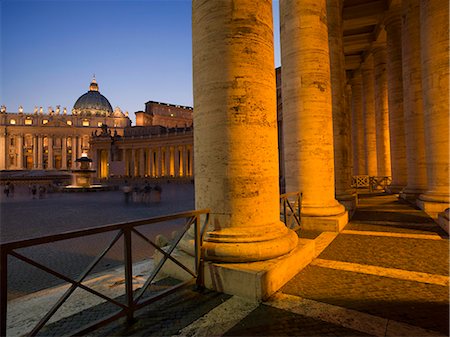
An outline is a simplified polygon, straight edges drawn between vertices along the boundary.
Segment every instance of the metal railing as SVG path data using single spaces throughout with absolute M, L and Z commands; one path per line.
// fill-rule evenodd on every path
M 283 216 L 283 220 L 286 226 L 291 229 L 296 230 L 300 228 L 301 220 L 301 212 L 302 192 L 291 192 L 289 193 L 285 193 L 280 195 L 280 200 L 281 208 Z
M 56 312 L 68 299 L 77 288 L 82 289 L 121 308 L 116 312 L 76 331 L 73 335 L 83 335 L 122 317 L 126 317 L 128 322 L 132 322 L 135 311 L 158 300 L 184 286 L 192 284 L 195 279 L 197 286 L 203 286 L 201 245 L 205 231 L 208 227 L 210 211 L 206 210 L 193 211 L 146 219 L 91 228 L 35 238 L 4 243 L 0 244 L 0 336 L 6 336 L 7 326 L 8 269 L 7 264 L 8 256 L 14 257 L 72 285 L 27 335 L 36 336 Z M 114 237 L 78 278 L 72 279 L 32 259 L 21 254 L 17 250 L 30 247 L 99 234 L 114 232 L 118 231 Z M 83 282 L 100 261 L 123 236 L 123 255 L 125 287 L 125 303 L 120 303 L 117 299 L 109 297 L 83 284 Z M 154 268 L 141 288 L 133 290 L 132 257 L 132 234 L 136 235 L 155 248 L 163 257 Z M 191 275 L 192 279 L 178 284 L 152 296 L 144 299 L 142 297 L 168 259 Z M 186 221 L 183 228 L 169 246 L 162 248 L 139 231 L 137 227 L 175 220 L 184 218 Z M 284 222 L 288 228 L 296 230 L 300 228 L 302 193 L 298 192 L 293 192 L 280 195 L 280 203 Z M 171 255 L 182 238 L 191 226 L 194 225 L 195 241 L 195 262 L 193 271 Z M 206 216 L 202 225 L 201 216 Z
M 204 233 L 209 223 L 209 210 L 199 210 L 188 212 L 98 227 L 80 230 L 30 239 L 16 241 L 0 244 L 0 336 L 6 336 L 7 328 L 7 296 L 8 292 L 7 267 L 8 256 L 12 256 L 22 261 L 71 284 L 70 288 L 67 290 L 31 331 L 28 335 L 35 336 L 78 287 L 111 303 L 120 308 L 116 313 L 112 314 L 78 330 L 74 334 L 85 334 L 113 321 L 121 317 L 126 317 L 128 322 L 132 322 L 135 311 L 167 295 L 184 286 L 192 284 L 195 279 L 198 286 L 203 286 L 201 248 Z M 97 234 L 114 232 L 119 231 L 109 243 L 78 278 L 72 279 L 17 252 L 19 249 Z M 122 237 L 124 250 L 125 304 L 107 296 L 87 286 L 82 283 L 99 262 Z M 136 235 L 154 247 L 163 257 L 152 271 L 142 287 L 133 291 L 132 252 L 132 234 Z M 152 296 L 143 298 L 144 294 L 167 260 L 171 261 L 192 275 L 191 279 L 176 285 Z M 138 231 L 137 227 L 185 218 L 186 221 L 183 228 L 167 247 L 163 249 L 145 235 Z M 192 224 L 194 228 L 195 238 L 195 264 L 193 270 L 181 263 L 171 255 L 175 248 Z M 202 225 L 201 216 L 205 217 Z

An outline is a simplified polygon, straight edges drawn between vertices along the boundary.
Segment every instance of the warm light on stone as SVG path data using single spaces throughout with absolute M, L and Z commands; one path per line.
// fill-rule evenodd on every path
M 285 149 L 286 191 L 299 191 L 303 192 L 302 211 L 302 226 L 318 228 L 326 221 L 322 218 L 345 215 L 345 219 L 336 220 L 339 225 L 332 230 L 347 222 L 344 207 L 336 201 L 335 196 L 332 111 L 327 21 L 326 16 L 326 0 L 316 1 L 280 1 L 282 76 L 284 145 Z
M 348 208 L 352 208 L 354 198 L 351 186 L 351 118 L 349 110 L 346 109 L 345 100 L 345 85 L 346 79 L 345 72 L 343 42 L 342 12 L 343 0 L 327 0 L 327 7 L 329 34 L 330 65 L 331 71 L 332 99 L 334 147 L 335 180 L 336 198 Z
M 363 95 L 364 117 L 364 142 L 366 150 L 365 152 L 366 158 L 366 171 L 369 176 L 378 176 L 377 167 L 377 156 L 376 133 L 375 108 L 374 76 L 373 61 L 373 57 L 370 53 L 364 62 L 361 68 L 363 83 Z
M 386 51 L 385 40 L 381 44 L 376 44 L 372 51 L 374 59 L 374 77 L 375 99 L 376 138 L 377 154 L 377 168 L 379 176 L 391 176 L 391 166 L 390 145 L 389 124 L 388 95 L 386 67 Z
M 403 105 L 403 88 L 402 65 L 402 51 L 401 24 L 400 5 L 399 0 L 392 1 L 391 7 L 387 14 L 385 25 L 387 37 L 387 61 L 388 83 L 389 124 L 390 128 L 391 159 L 392 169 L 392 183 L 389 188 L 392 193 L 398 193 L 407 185 L 407 174 L 406 153 Z
M 427 191 L 419 197 L 419 206 L 435 218 L 439 212 L 447 209 L 450 201 L 449 192 L 449 85 L 449 19 L 449 5 L 447 1 L 442 2 L 421 1 L 420 5 L 421 29 L 421 56 L 423 100 L 426 155 L 428 184 Z
M 426 190 L 427 182 L 425 152 L 424 117 L 423 111 L 422 90 L 421 55 L 420 54 L 421 45 L 420 36 L 420 0 L 403 1 L 402 2 L 402 16 L 403 20 L 402 29 L 402 47 L 403 69 L 403 84 L 405 128 L 408 180 L 408 184 L 403 190 L 401 194 L 405 199 L 416 199 L 418 195 Z
M 352 116 L 352 126 L 353 164 L 353 175 L 367 175 L 365 161 L 364 133 L 363 112 L 363 103 L 362 96 L 363 92 L 361 71 L 359 69 L 354 72 L 350 82 L 352 90 L 351 104 Z
M 287 254 L 297 246 L 297 235 L 285 227 L 279 220 L 279 203 L 276 104 L 272 19 L 272 5 L 270 0 L 251 2 L 245 0 L 235 1 L 199 1 L 193 0 L 193 54 L 195 174 L 195 201 L 197 209 L 210 208 L 212 229 L 206 234 L 204 246 L 206 259 L 217 261 L 233 261 L 238 262 L 267 260 Z

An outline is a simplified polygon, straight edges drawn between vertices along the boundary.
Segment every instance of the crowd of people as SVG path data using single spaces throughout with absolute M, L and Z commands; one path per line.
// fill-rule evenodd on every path
M 148 181 L 143 186 L 136 184 L 132 186 L 126 180 L 122 189 L 124 194 L 124 199 L 127 204 L 131 202 L 136 203 L 142 203 L 161 202 L 161 197 L 162 189 L 160 185 L 156 184 L 152 187 Z
M 30 196 L 34 199 L 38 198 L 41 199 L 45 198 L 47 194 L 52 188 L 53 187 L 49 184 L 48 186 L 41 184 L 30 183 L 28 186 L 28 192 Z M 11 182 L 7 180 L 4 187 L 3 192 L 6 198 L 14 198 L 15 185 Z

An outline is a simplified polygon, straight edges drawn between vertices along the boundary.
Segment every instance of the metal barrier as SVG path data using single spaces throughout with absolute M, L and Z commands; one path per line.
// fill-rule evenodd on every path
M 296 230 L 300 228 L 301 220 L 301 212 L 302 192 L 289 192 L 291 193 L 280 194 L 280 200 L 281 206 L 283 213 L 284 222 L 287 227 L 291 229 Z
M 80 288 L 109 302 L 121 309 L 117 312 L 78 330 L 75 334 L 85 334 L 113 321 L 121 317 L 126 316 L 128 322 L 132 322 L 135 311 L 167 295 L 184 286 L 192 284 L 195 279 L 198 286 L 203 286 L 203 279 L 201 271 L 201 247 L 204 233 L 209 223 L 209 210 L 200 210 L 170 215 L 80 230 L 31 239 L 9 242 L 0 244 L 0 336 L 6 336 L 7 324 L 7 295 L 8 291 L 7 272 L 7 260 L 9 255 L 18 259 L 71 284 L 71 286 L 37 324 L 29 334 L 29 336 L 35 336 L 76 289 Z M 75 280 L 68 277 L 17 252 L 18 249 L 97 234 L 105 233 L 119 231 L 101 253 L 95 258 L 84 272 Z M 85 279 L 98 263 L 122 236 L 124 245 L 125 304 L 118 301 L 82 284 Z M 152 246 L 164 256 L 151 272 L 143 286 L 133 292 L 132 279 L 132 232 Z M 163 291 L 153 296 L 143 299 L 144 294 L 167 260 L 170 260 L 190 274 L 193 278 Z M 167 249 L 163 249 L 136 229 L 140 226 L 153 224 L 185 218 L 184 230 L 180 231 L 178 235 Z M 175 248 L 192 224 L 194 225 L 195 239 L 195 269 L 191 270 L 173 257 L 171 255 Z M 201 221 L 202 215 L 206 216 L 202 226 Z

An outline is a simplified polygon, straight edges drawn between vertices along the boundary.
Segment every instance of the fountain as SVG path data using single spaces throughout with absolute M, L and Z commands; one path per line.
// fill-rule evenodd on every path
M 96 170 L 92 169 L 92 159 L 89 158 L 86 153 L 82 153 L 81 157 L 75 160 L 76 163 L 80 163 L 79 169 L 72 170 L 72 185 L 66 186 L 65 189 L 67 191 L 93 191 L 104 190 L 108 187 L 103 185 L 97 184 L 93 184 L 93 177 Z

